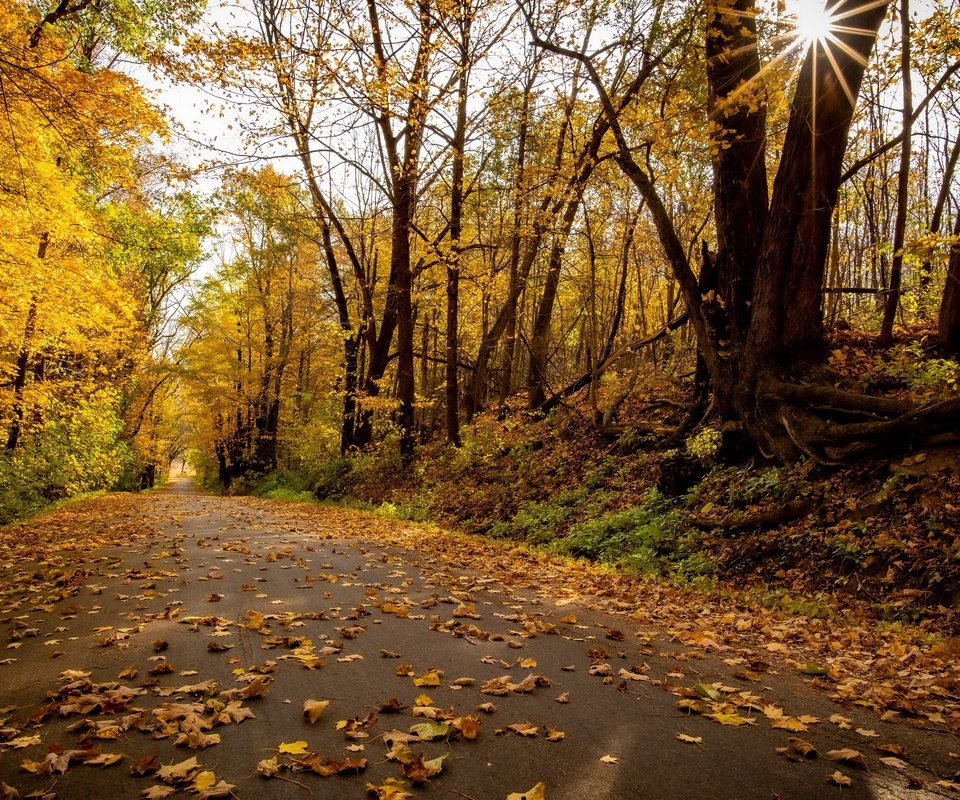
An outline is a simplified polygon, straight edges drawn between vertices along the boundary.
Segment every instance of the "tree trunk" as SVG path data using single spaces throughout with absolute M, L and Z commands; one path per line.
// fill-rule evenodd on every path
M 912 148 L 912 121 L 913 111 L 910 34 L 909 0 L 901 0 L 900 10 L 901 24 L 901 77 L 903 97 L 902 118 L 902 141 L 898 177 L 897 210 L 894 229 L 894 239 L 888 292 L 886 299 L 879 341 L 880 347 L 889 347 L 893 340 L 893 329 L 901 294 L 903 255 L 909 197 L 909 184 Z
M 13 384 L 13 392 L 12 419 L 5 447 L 6 451 L 12 453 L 17 447 L 20 439 L 25 407 L 24 395 L 28 373 L 32 342 L 35 333 L 37 312 L 36 296 L 31 296 L 26 318 L 22 343 L 18 354 Z M 45 251 L 47 237 L 45 233 L 41 245 L 41 252 Z
M 459 74 L 457 89 L 457 112 L 452 147 L 453 155 L 449 231 L 451 243 L 450 261 L 447 266 L 446 349 L 445 384 L 446 432 L 448 443 L 456 447 L 461 447 L 459 427 L 458 350 L 459 279 L 462 260 L 462 225 L 464 190 L 464 167 L 469 76 L 470 32 L 472 17 L 465 3 L 460 6 L 461 16 L 459 20 L 461 38 L 459 43 L 460 51 Z
M 951 247 L 946 282 L 940 310 L 938 336 L 940 345 L 949 353 L 955 355 L 960 354 L 960 214 L 958 214 L 953 234 L 956 238 Z

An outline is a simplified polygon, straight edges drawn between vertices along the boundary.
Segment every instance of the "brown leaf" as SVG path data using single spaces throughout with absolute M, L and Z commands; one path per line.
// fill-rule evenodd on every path
M 852 786 L 853 780 L 839 771 L 836 771 L 827 779 L 831 782 L 839 786 Z
M 452 725 L 460 732 L 464 739 L 470 741 L 474 740 L 478 737 L 481 724 L 478 718 L 473 716 L 462 716 L 452 719 Z
M 863 754 L 856 750 L 849 748 L 843 748 L 828 751 L 823 755 L 828 759 L 851 765 L 863 770 L 867 770 L 867 765 L 865 760 Z
M 142 755 L 130 766 L 130 773 L 136 777 L 140 777 L 157 772 L 163 766 L 156 755 Z
M 319 700 L 307 699 L 303 705 L 303 715 L 311 724 L 315 724 L 323 715 L 329 706 L 330 700 Z

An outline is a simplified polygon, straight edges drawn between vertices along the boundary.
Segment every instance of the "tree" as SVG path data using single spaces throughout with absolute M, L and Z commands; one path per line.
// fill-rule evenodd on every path
M 766 114 L 768 105 L 757 35 L 757 8 L 752 0 L 712 0 L 706 10 L 707 71 L 714 168 L 714 209 L 718 248 L 703 266 L 711 280 L 705 285 L 697 279 L 655 184 L 635 159 L 620 124 L 617 109 L 590 57 L 538 39 L 540 45 L 586 64 L 618 143 L 618 161 L 647 203 L 686 304 L 708 370 L 717 407 L 727 422 L 728 442 L 739 431 L 768 456 L 789 460 L 804 454 L 825 462 L 854 458 L 890 442 L 879 440 L 894 431 L 918 434 L 943 424 L 955 410 L 953 401 L 915 410 L 909 403 L 849 393 L 812 378 L 823 357 L 822 291 L 833 210 L 841 178 L 847 136 L 867 61 L 887 9 L 887 3 L 845 0 L 830 9 L 835 22 L 826 40 L 810 42 L 797 79 L 775 179 L 768 198 L 766 166 Z M 838 411 L 853 424 L 833 420 Z

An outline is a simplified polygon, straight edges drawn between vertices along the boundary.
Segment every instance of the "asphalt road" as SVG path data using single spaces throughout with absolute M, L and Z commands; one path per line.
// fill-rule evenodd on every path
M 136 798 L 153 786 L 176 790 L 172 797 L 198 797 L 224 779 L 238 798 L 364 798 L 369 784 L 415 796 L 498 800 L 543 783 L 549 800 L 599 800 L 607 798 L 681 798 L 818 800 L 825 797 L 926 799 L 960 795 L 946 785 L 960 768 L 956 735 L 885 722 L 854 703 L 842 708 L 810 685 L 810 679 L 766 656 L 769 668 L 737 652 L 710 653 L 581 603 L 561 601 L 534 588 L 512 589 L 493 574 L 457 567 L 455 551 L 446 559 L 371 543 L 359 532 L 331 523 L 319 506 L 291 523 L 284 504 L 204 496 L 181 478 L 162 492 L 126 500 L 114 519 L 108 499 L 91 525 L 111 532 L 104 549 L 61 558 L 83 576 L 79 591 L 47 604 L 30 595 L 28 583 L 38 566 L 26 560 L 2 567 L 7 594 L 0 609 L 11 657 L 0 668 L 0 780 L 21 794 L 52 792 L 58 798 Z M 420 722 L 435 726 L 406 744 L 426 761 L 443 755 L 442 771 L 415 785 L 387 750 Z M 131 763 L 152 755 L 167 767 L 196 756 L 199 767 L 182 769 L 183 779 L 130 775 Z M 777 708 L 788 719 L 817 718 L 796 732 L 771 726 Z M 221 739 L 197 750 L 174 741 L 189 731 Z M 877 743 L 903 747 L 901 765 L 882 762 Z M 826 752 L 846 748 L 862 753 L 863 763 L 828 760 Z M 306 700 L 330 701 L 313 724 L 303 715 Z M 790 736 L 809 742 L 820 754 L 808 759 L 789 746 Z M 231 702 L 244 718 L 206 724 Z M 269 779 L 258 772 L 258 763 L 274 759 L 282 769 Z M 97 753 L 123 757 L 97 767 Z M 853 781 L 842 786 L 830 781 L 835 772 Z M 75 751 L 67 768 L 56 755 Z M 418 778 L 418 761 L 406 773 Z M 839 713 L 848 723 L 828 722 Z M 285 742 L 295 753 L 277 752 Z

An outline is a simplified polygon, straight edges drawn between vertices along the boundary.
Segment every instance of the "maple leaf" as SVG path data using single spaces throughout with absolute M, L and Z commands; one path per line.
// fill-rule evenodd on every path
M 853 784 L 853 780 L 839 771 L 836 771 L 828 777 L 829 781 L 839 786 L 850 786 Z
M 372 796 L 378 800 L 406 800 L 414 796 L 405 790 L 405 784 L 400 779 L 390 777 L 386 779 L 385 783 L 379 786 L 369 783 L 365 786 L 367 794 Z
M 157 772 L 162 766 L 158 758 L 153 755 L 146 755 L 138 757 L 135 762 L 131 765 L 130 770 L 131 775 L 139 777 Z
M 442 738 L 446 736 L 450 729 L 450 724 L 446 722 L 435 722 L 429 722 L 421 723 L 410 726 L 409 731 L 424 741 L 430 741 Z
M 259 774 L 266 778 L 270 778 L 283 769 L 283 767 L 278 763 L 278 758 L 275 756 L 271 758 L 259 761 L 257 765 L 257 770 Z
M 526 737 L 536 737 L 540 728 L 524 721 L 523 723 L 515 723 L 507 726 L 508 729 Z
M 410 780 L 415 784 L 420 784 L 425 782 L 442 771 L 445 754 L 433 759 L 425 761 L 422 754 L 416 756 L 410 761 L 406 763 L 402 763 L 401 770 L 404 776 Z
M 599 759 L 601 763 L 610 764 L 617 764 L 620 758 L 609 755 L 604 755 Z
M 315 724 L 323 715 L 329 706 L 330 700 L 319 700 L 307 699 L 303 705 L 303 714 L 311 724 Z
M 474 716 L 461 716 L 453 719 L 452 724 L 460 733 L 464 739 L 470 741 L 474 740 L 478 737 L 481 725 L 479 719 Z
M 339 761 L 316 754 L 308 754 L 302 758 L 295 759 L 295 764 L 311 770 L 315 773 L 325 777 L 346 772 L 359 772 L 367 769 L 368 761 L 364 758 L 353 759 L 347 758 Z
M 682 742 L 686 743 L 695 744 L 701 744 L 703 741 L 702 737 L 698 737 L 692 736 L 682 733 L 677 733 L 676 738 Z
M 190 779 L 201 768 L 195 756 L 185 760 L 172 765 L 161 767 L 157 772 L 158 777 L 162 780 L 168 783 L 175 783 L 184 782 Z
M 214 785 L 206 789 L 195 792 L 195 796 L 201 800 L 213 800 L 213 798 L 218 798 L 235 797 L 233 790 L 236 786 L 221 779 Z
M 802 722 L 799 718 L 793 717 L 783 717 L 776 719 L 771 722 L 771 727 L 777 729 L 782 729 L 794 732 L 804 732 L 809 730 L 809 727 Z
M 39 734 L 31 736 L 21 736 L 9 740 L 4 743 L 7 746 L 17 749 L 22 749 L 36 744 L 40 744 L 41 740 Z
M 216 777 L 213 771 L 206 770 L 201 772 L 194 776 L 192 788 L 196 791 L 203 791 L 210 788 L 216 784 Z
M 85 764 L 91 766 L 111 766 L 121 761 L 124 756 L 120 754 L 101 754 L 84 761 Z
M 281 743 L 278 748 L 278 750 L 281 754 L 298 755 L 307 754 L 308 742 L 301 740 L 297 741 L 288 743 Z
M 194 730 L 189 732 L 180 734 L 173 743 L 178 746 L 185 746 L 191 749 L 202 749 L 220 743 L 221 739 L 220 734 L 205 734 L 197 730 Z
M 867 765 L 863 754 L 856 750 L 849 748 L 844 748 L 840 749 L 836 749 L 825 752 L 824 756 L 829 759 L 851 765 L 863 770 L 868 770 Z
M 162 800 L 177 791 L 175 787 L 169 786 L 156 785 L 143 790 L 142 791 L 140 796 L 146 800 Z
M 560 741 L 566 738 L 566 733 L 562 731 L 552 728 L 548 728 L 547 732 L 546 737 L 548 741 L 555 742 Z
M 506 800 L 546 800 L 546 785 L 542 782 L 538 782 L 535 786 L 523 793 L 512 793 L 507 796 Z
M 755 724 L 755 719 L 744 717 L 735 713 L 725 712 L 706 713 L 703 716 L 714 720 L 722 725 L 736 727 L 748 724 Z
M 436 670 L 432 670 L 414 678 L 413 682 L 415 686 L 422 687 L 434 687 L 440 685 L 442 673 Z

